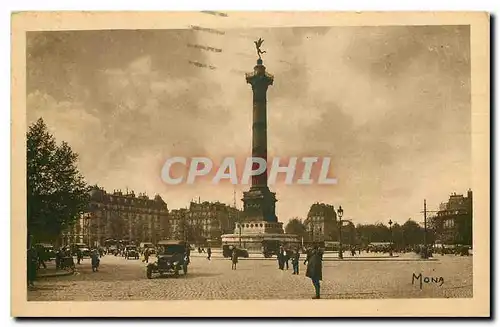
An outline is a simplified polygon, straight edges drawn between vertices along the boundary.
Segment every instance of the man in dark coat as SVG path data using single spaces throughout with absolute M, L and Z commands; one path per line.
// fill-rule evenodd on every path
M 34 248 L 30 248 L 27 252 L 27 279 L 28 287 L 30 286 L 34 286 L 34 282 L 36 278 L 38 266 L 38 256 L 37 252 Z
M 211 260 L 211 253 L 212 255 L 211 247 L 208 247 L 207 252 L 207 259 L 210 260 Z
M 278 265 L 279 263 L 279 269 L 281 270 L 285 269 L 284 268 L 285 255 L 283 247 L 280 247 L 279 251 L 277 255 Z
M 83 253 L 79 248 L 77 251 L 77 264 L 80 264 L 81 262 L 82 259 L 83 261 Z
M 286 266 L 287 271 L 289 268 L 289 261 L 291 256 L 290 255 L 290 250 L 288 249 L 287 248 L 284 252 L 284 256 L 283 260 L 284 262 L 284 266 Z
M 298 275 L 299 273 L 299 266 L 300 254 L 298 249 L 297 249 L 293 252 L 292 259 L 293 273 L 294 275 Z
M 308 277 L 311 279 L 315 289 L 316 295 L 313 299 L 320 299 L 320 282 L 322 279 L 322 254 L 316 245 L 312 250 L 310 254 L 304 263 L 308 262 L 307 263 L 306 277 Z

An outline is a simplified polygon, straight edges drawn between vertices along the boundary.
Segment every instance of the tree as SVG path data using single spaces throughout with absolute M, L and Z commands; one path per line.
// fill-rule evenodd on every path
M 405 222 L 402 226 L 403 236 L 403 241 L 405 245 L 411 245 L 422 244 L 423 242 L 424 235 L 424 231 L 422 227 L 416 222 L 410 219 L 409 220 Z
M 48 131 L 44 122 L 41 118 L 30 126 L 27 135 L 27 202 L 28 238 L 34 241 L 54 241 L 64 230 L 70 226 L 87 210 L 89 202 L 89 188 L 76 166 L 78 155 L 74 153 L 66 142 L 57 145 L 55 139 Z
M 287 224 L 285 227 L 285 232 L 288 234 L 293 234 L 298 236 L 299 238 L 306 237 L 307 235 L 306 227 L 301 219 L 297 218 L 292 218 Z

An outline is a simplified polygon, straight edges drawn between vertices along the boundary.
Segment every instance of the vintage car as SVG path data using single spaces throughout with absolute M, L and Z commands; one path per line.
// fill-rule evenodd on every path
M 234 249 L 236 249 L 238 258 L 248 258 L 249 256 L 249 254 L 247 250 L 245 249 L 239 248 L 232 245 L 228 245 L 226 244 L 222 246 L 223 257 L 226 258 L 231 258 L 233 250 Z
M 80 253 L 81 251 L 82 257 L 90 257 L 91 252 L 89 248 L 85 247 L 80 247 L 82 248 L 79 248 Z
M 88 246 L 84 243 L 75 243 L 70 245 L 70 250 L 72 255 L 76 256 L 79 250 L 80 251 L 82 249 L 87 249 L 88 251 Z
M 44 261 L 48 261 L 52 260 L 56 258 L 56 253 L 53 246 L 50 244 L 42 243 L 38 243 L 34 245 L 35 248 L 38 252 L 41 257 Z
M 182 270 L 184 275 L 186 275 L 188 271 L 189 258 L 187 254 L 188 245 L 183 241 L 167 240 L 169 241 L 159 241 L 157 245 L 156 260 L 148 264 L 146 268 L 146 275 L 148 279 L 152 278 L 153 273 L 159 273 L 161 276 L 169 273 L 173 273 L 175 277 L 179 276 L 179 272 Z
M 154 244 L 150 242 L 141 242 L 139 246 L 139 250 L 141 254 L 145 252 L 144 251 L 147 249 L 150 249 L 154 247 Z
M 136 246 L 127 246 L 124 251 L 125 255 L 125 257 L 127 260 L 131 258 L 138 259 L 139 259 L 139 251 Z
M 456 255 L 465 256 L 469 256 L 470 254 L 470 248 L 468 245 L 457 244 L 454 248 L 454 254 Z

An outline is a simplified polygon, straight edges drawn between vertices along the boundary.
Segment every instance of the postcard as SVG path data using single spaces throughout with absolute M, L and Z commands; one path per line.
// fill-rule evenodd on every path
M 201 12 L 21 12 L 12 14 L 12 246 L 11 259 L 12 315 L 18 317 L 311 317 L 490 316 L 490 84 L 489 14 L 478 12 Z

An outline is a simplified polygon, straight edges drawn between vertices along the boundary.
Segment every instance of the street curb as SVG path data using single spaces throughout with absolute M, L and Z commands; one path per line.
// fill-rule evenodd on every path
M 73 275 L 76 272 L 72 271 L 74 272 L 67 271 L 67 272 L 56 273 L 46 274 L 37 275 L 37 278 L 48 278 L 57 277 Z
M 399 258 L 391 259 L 387 258 L 383 259 L 370 258 L 362 259 L 343 259 L 333 258 L 331 259 L 327 258 L 322 260 L 325 261 L 340 261 L 338 262 L 347 261 L 353 262 L 357 261 L 364 262 L 370 261 L 375 262 L 405 262 L 426 261 L 440 261 L 437 259 L 426 259 L 414 258 L 416 259 L 408 258 Z
M 405 262 L 428 261 L 439 261 L 439 259 L 435 258 L 424 259 L 418 258 L 402 258 L 394 257 L 392 258 L 346 258 L 342 259 L 334 258 L 323 258 L 323 262 L 327 261 L 330 262 L 341 262 L 345 261 L 352 262 Z M 276 261 L 276 258 L 238 258 L 239 260 L 246 261 Z M 220 258 L 216 257 L 216 258 L 212 257 L 212 259 L 221 260 L 230 260 L 230 258 Z

